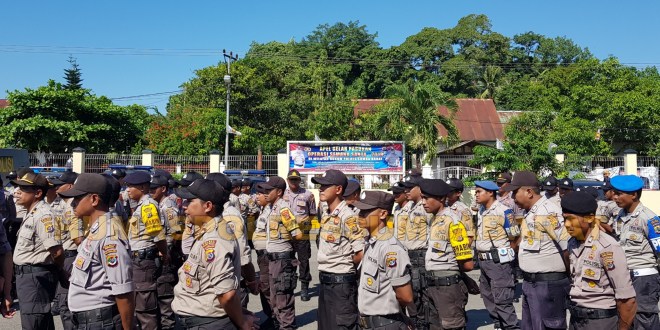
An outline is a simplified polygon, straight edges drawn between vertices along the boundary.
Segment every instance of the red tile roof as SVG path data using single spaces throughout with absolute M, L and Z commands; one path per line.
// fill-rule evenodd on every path
M 4 99 L 0 99 L 0 108 L 5 108 L 9 106 L 8 100 Z
M 504 138 L 503 126 L 492 99 L 455 99 L 458 109 L 453 120 L 459 132 L 459 137 L 461 141 L 468 141 L 472 140 L 479 141 L 493 141 Z M 369 111 L 376 105 L 386 100 L 383 99 L 357 99 L 354 108 L 354 115 Z M 448 110 L 444 107 L 439 107 L 439 115 L 448 116 Z M 444 128 L 440 127 L 440 136 L 446 136 L 447 132 Z

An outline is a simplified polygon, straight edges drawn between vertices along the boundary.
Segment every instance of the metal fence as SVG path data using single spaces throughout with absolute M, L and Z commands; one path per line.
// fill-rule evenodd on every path
M 92 173 L 101 173 L 108 169 L 108 165 L 113 164 L 136 165 L 142 165 L 142 155 L 116 154 L 85 154 L 85 172 Z
M 205 175 L 209 173 L 210 167 L 210 156 L 206 155 L 189 156 L 177 155 L 154 155 L 154 167 L 167 170 L 171 173 L 184 173 L 191 171 L 195 171 Z
M 228 156 L 226 169 L 257 169 L 258 157 L 257 155 L 248 155 L 232 156 Z M 277 163 L 277 155 L 262 155 L 262 169 L 267 171 L 267 175 L 277 175 L 278 166 Z M 221 161 L 224 161 L 224 157 L 221 157 Z
M 35 152 L 33 153 L 29 153 L 29 158 L 30 166 L 45 167 L 71 167 L 72 159 L 72 153 L 53 153 Z
M 452 166 L 450 167 L 446 167 L 434 170 L 433 173 L 433 177 L 436 179 L 448 180 L 446 179 L 453 178 L 464 179 L 468 177 L 478 175 L 483 172 L 479 169 L 463 166 Z
M 567 157 L 565 163 L 570 170 L 575 170 L 587 172 L 599 168 L 605 168 L 624 167 L 624 156 L 583 156 L 581 157 Z

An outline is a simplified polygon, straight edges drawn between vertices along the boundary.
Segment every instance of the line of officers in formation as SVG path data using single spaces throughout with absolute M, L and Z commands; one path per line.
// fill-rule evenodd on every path
M 570 311 L 570 329 L 660 329 L 658 314 L 660 283 L 657 257 L 660 250 L 660 219 L 640 202 L 644 181 L 635 175 L 618 175 L 605 184 L 605 200 L 597 200 L 598 190 L 572 187 L 570 179 L 547 178 L 539 182 L 534 172 L 501 173 L 495 181 L 475 181 L 475 202 L 470 208 L 459 200 L 464 188 L 460 180 L 423 179 L 415 169 L 386 192 L 360 190 L 359 183 L 332 169 L 311 181 L 320 186 L 318 211 L 312 194 L 300 186 L 300 173 L 292 169 L 286 179 L 274 176 L 256 186 L 256 195 L 241 194 L 242 185 L 248 190 L 251 182 L 233 182 L 222 173 L 209 173 L 205 178 L 194 172 L 186 174 L 171 194 L 175 181 L 163 170 L 153 175 L 138 171 L 125 176 L 117 170 L 111 175 L 65 173 L 59 178 L 47 179 L 24 168 L 12 179 L 19 226 L 9 225 L 0 235 L 4 279 L 13 275 L 6 259 L 13 257 L 11 240 L 14 236 L 13 263 L 23 329 L 54 329 L 51 304 L 55 297 L 65 329 L 164 329 L 178 326 L 188 329 L 256 329 L 255 317 L 246 309 L 249 293 L 259 295 L 266 319 L 262 327 L 296 329 L 294 291 L 300 276 L 302 300 L 309 300 L 310 221 L 318 214 L 320 229 L 317 236 L 319 280 L 318 329 L 465 329 L 468 294 L 480 294 L 497 329 L 566 329 L 566 309 Z M 514 307 L 516 268 L 522 277 L 522 320 L 519 324 Z M 2 315 L 11 316 L 11 300 L 5 283 Z M 475 269 L 475 260 L 481 272 L 478 284 L 465 274 Z M 250 250 L 255 249 L 260 272 L 255 272 Z

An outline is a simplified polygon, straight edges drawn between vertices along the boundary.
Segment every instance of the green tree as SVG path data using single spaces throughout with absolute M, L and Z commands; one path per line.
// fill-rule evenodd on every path
M 3 128 L 0 132 L 0 146 L 23 148 L 33 151 L 60 152 L 69 152 L 76 147 L 84 147 L 89 153 L 120 152 L 129 152 L 144 145 L 144 130 L 150 122 L 150 116 L 144 107 L 135 105 L 124 107 L 112 104 L 109 98 L 96 96 L 86 89 L 67 89 L 62 85 L 50 80 L 46 86 L 8 93 L 9 107 L 0 110 L 0 124 Z
M 388 87 L 385 92 L 385 96 L 389 101 L 377 106 L 375 122 L 380 129 L 374 133 L 377 138 L 387 140 L 403 140 L 409 150 L 418 155 L 418 159 L 423 159 L 424 164 L 429 163 L 435 156 L 439 141 L 450 143 L 458 141 L 458 132 L 452 121 L 453 114 L 458 110 L 455 101 L 451 100 L 449 95 L 440 91 L 436 86 L 425 83 L 414 84 L 412 89 L 405 85 L 393 85 Z M 442 105 L 450 109 L 450 116 L 446 117 L 439 114 L 439 109 Z M 440 137 L 440 127 L 446 128 L 448 136 Z
M 69 64 L 70 64 L 70 68 L 64 70 L 65 72 L 65 77 L 66 82 L 64 86 L 65 89 L 73 90 L 82 89 L 82 83 L 83 79 L 81 77 L 81 71 L 77 63 L 76 59 L 70 56 L 68 60 Z

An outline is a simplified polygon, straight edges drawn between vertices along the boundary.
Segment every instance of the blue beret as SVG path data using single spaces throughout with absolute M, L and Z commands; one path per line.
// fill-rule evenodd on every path
M 145 171 L 136 171 L 132 173 L 131 173 L 126 176 L 124 180 L 126 184 L 137 185 L 141 184 L 150 183 L 152 178 L 150 173 Z
M 499 188 L 495 182 L 491 181 L 475 181 L 474 183 L 476 187 L 478 187 L 491 191 L 495 191 L 499 190 Z
M 642 189 L 644 185 L 643 180 L 639 177 L 635 175 L 619 175 L 610 179 L 610 183 L 614 189 L 619 191 L 626 192 L 634 192 Z

